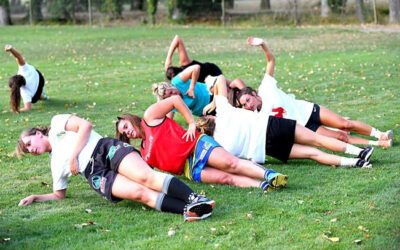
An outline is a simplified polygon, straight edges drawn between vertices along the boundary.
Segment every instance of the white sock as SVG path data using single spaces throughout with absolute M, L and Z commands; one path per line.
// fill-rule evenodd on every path
M 353 158 L 341 157 L 340 162 L 340 166 L 355 166 L 358 160 L 358 158 Z
M 368 145 L 380 146 L 379 145 L 379 141 L 374 141 L 370 140 L 368 143 Z
M 358 156 L 359 154 L 363 149 L 360 148 L 350 144 L 346 144 L 346 148 L 345 153 L 348 154 L 356 155 Z
M 381 135 L 382 132 L 377 129 L 373 128 L 372 128 L 370 136 L 374 137 L 379 139 Z

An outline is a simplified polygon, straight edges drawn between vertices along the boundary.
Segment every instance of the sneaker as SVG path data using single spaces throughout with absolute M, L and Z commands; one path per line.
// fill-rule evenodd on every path
M 260 183 L 260 187 L 263 191 L 267 191 L 268 192 L 276 190 L 276 188 L 272 187 L 268 181 L 266 180 L 265 180 Z
M 390 130 L 386 131 L 387 132 L 381 134 L 380 139 L 381 140 L 389 140 L 393 139 L 394 135 L 392 130 Z
M 264 179 L 274 188 L 280 188 L 285 186 L 287 182 L 288 178 L 288 176 L 287 175 L 283 175 L 274 171 L 275 170 L 269 169 L 265 172 L 264 177 Z
M 210 216 L 214 207 L 215 207 L 215 201 L 210 199 L 207 197 L 202 195 L 198 195 L 192 203 L 188 204 L 185 206 L 184 217 L 184 221 L 194 221 L 204 219 Z
M 358 158 L 362 159 L 368 162 L 374 150 L 374 148 L 372 147 L 368 147 L 366 148 L 365 148 L 359 153 Z
M 362 159 L 359 159 L 356 164 L 356 167 L 365 168 L 372 168 L 372 164 L 369 162 Z

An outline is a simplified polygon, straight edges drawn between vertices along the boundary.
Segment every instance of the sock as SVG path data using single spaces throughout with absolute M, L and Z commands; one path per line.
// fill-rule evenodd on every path
M 186 203 L 183 201 L 169 196 L 163 193 L 159 193 L 158 197 L 157 197 L 155 209 L 162 212 L 168 212 L 172 213 L 183 214 Z
M 356 155 L 358 156 L 359 154 L 363 149 L 360 148 L 352 145 L 350 144 L 346 144 L 346 148 L 345 153 L 348 154 Z
M 355 166 L 357 162 L 360 159 L 356 158 L 352 158 L 342 157 L 340 159 L 340 166 Z
M 276 173 L 275 171 L 271 169 L 267 169 L 264 173 L 264 178 L 265 180 L 269 180 L 268 177 L 270 175 Z
M 380 146 L 379 145 L 379 141 L 373 141 L 371 140 L 367 143 L 370 145 Z
M 379 139 L 381 135 L 382 132 L 377 129 L 373 128 L 372 128 L 370 136 L 374 137 Z
M 175 177 L 171 176 L 173 175 L 168 175 L 165 179 L 163 184 L 162 191 L 163 193 L 167 194 L 167 195 L 186 202 L 187 203 L 192 203 L 192 202 L 197 196 L 197 195 L 191 188 L 181 181 Z

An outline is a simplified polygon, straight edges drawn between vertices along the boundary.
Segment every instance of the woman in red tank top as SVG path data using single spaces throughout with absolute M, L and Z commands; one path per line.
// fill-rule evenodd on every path
M 210 137 L 196 132 L 196 128 L 194 118 L 180 96 L 175 95 L 161 101 L 152 105 L 145 111 L 143 119 L 137 116 L 130 114 L 119 116 L 116 125 L 116 137 L 124 142 L 128 142 L 132 139 L 142 139 L 141 150 L 142 157 L 147 163 L 153 167 L 179 175 L 184 172 L 188 179 L 206 183 L 212 183 L 233 185 L 241 187 L 259 187 L 265 190 L 272 190 L 280 188 L 286 185 L 287 181 L 287 176 L 275 172 L 250 161 L 237 158 L 229 153 Z M 189 125 L 188 130 L 184 130 L 180 125 L 166 116 L 172 109 L 177 109 L 183 116 L 186 121 Z

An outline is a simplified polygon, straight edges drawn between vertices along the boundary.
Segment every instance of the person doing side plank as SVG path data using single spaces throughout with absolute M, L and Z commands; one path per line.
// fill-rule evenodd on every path
M 226 150 L 236 156 L 243 158 L 250 159 L 255 162 L 264 163 L 266 154 L 285 162 L 289 159 L 300 158 L 311 159 L 323 164 L 341 166 L 352 166 L 366 168 L 370 168 L 373 166 L 368 162 L 373 152 L 373 148 L 362 149 L 332 138 L 317 134 L 306 128 L 296 123 L 296 121 L 272 116 L 268 116 L 244 109 L 234 107 L 229 104 L 226 97 L 227 93 L 223 76 L 219 76 L 214 100 L 216 103 L 216 117 L 210 116 L 199 117 L 196 123 L 198 131 L 213 136 L 215 140 L 221 144 Z M 343 152 L 359 156 L 357 158 L 350 158 L 342 157 L 326 153 L 308 145 L 323 147 L 336 152 Z
M 296 100 L 293 95 L 289 95 L 278 88 L 277 81 L 273 78 L 275 63 L 275 57 L 262 39 L 249 37 L 248 44 L 254 46 L 260 46 L 265 54 L 267 60 L 266 73 L 257 93 L 256 91 L 248 87 L 241 90 L 238 96 L 240 104 L 246 109 L 260 112 L 268 116 L 273 111 L 276 116 L 296 120 L 298 124 L 302 125 L 319 134 L 335 138 L 351 144 L 356 144 L 375 145 L 385 147 L 391 147 L 393 135 L 392 129 L 382 133 L 377 129 L 370 126 L 362 122 L 357 121 L 347 120 L 339 115 L 324 107 L 302 100 Z M 349 136 L 347 131 L 356 132 L 363 135 L 370 136 L 378 138 L 378 141 L 373 141 L 358 137 Z M 323 126 L 335 128 L 345 131 L 334 131 Z
M 90 186 L 98 193 L 109 201 L 116 203 L 124 199 L 140 202 L 159 211 L 183 214 L 186 221 L 198 220 L 203 219 L 211 215 L 215 202 L 204 196 L 196 194 L 192 189 L 178 179 L 170 175 L 152 170 L 142 159 L 139 153 L 134 147 L 113 138 L 103 138 L 93 130 L 90 122 L 73 115 L 66 114 L 53 116 L 51 123 L 51 129 L 41 128 L 30 128 L 23 131 L 18 141 L 16 150 L 19 157 L 28 152 L 33 155 L 40 155 L 48 152 L 51 157 L 51 169 L 53 181 L 53 193 L 28 196 L 20 201 L 19 205 L 28 205 L 32 203 L 50 200 L 59 200 L 65 198 L 68 178 L 79 173 L 87 179 Z
M 47 100 L 49 99 L 46 95 L 43 89 L 45 82 L 44 78 L 40 71 L 36 69 L 32 66 L 28 64 L 17 50 L 10 45 L 5 45 L 5 51 L 11 53 L 16 59 L 19 68 L 18 70 L 18 74 L 13 76 L 9 79 L 10 95 L 10 105 L 13 112 L 19 113 L 22 111 L 26 111 L 31 110 L 31 104 L 35 103 L 39 100 Z M 20 109 L 20 104 L 21 96 L 24 103 L 24 107 Z
M 210 137 L 196 132 L 195 122 L 192 115 L 187 107 L 179 96 L 175 95 L 152 105 L 145 111 L 143 118 L 130 114 L 120 115 L 116 124 L 116 137 L 122 141 L 128 142 L 132 139 L 142 139 L 140 151 L 143 158 L 150 166 L 157 168 L 161 170 L 180 175 L 184 173 L 187 178 L 198 182 L 209 183 L 226 184 L 241 187 L 259 187 L 265 190 L 272 190 L 285 186 L 287 182 L 287 176 L 280 174 L 249 161 L 240 159 L 232 155 L 225 150 Z M 172 109 L 176 109 L 182 114 L 189 126 L 187 132 L 177 123 L 166 116 Z

